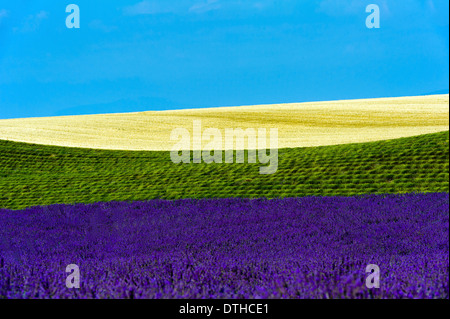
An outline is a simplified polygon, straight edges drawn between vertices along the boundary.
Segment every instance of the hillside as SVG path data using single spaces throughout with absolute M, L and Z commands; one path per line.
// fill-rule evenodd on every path
M 343 195 L 418 192 L 449 192 L 449 131 L 438 133 L 376 142 L 305 148 L 279 149 L 279 169 L 274 175 L 259 175 L 259 164 L 172 164 L 169 152 L 141 151 L 119 151 L 70 148 L 28 144 L 0 140 L 0 208 L 20 209 L 31 206 L 61 203 L 89 203 L 103 201 L 133 201 L 159 198 L 170 199 L 187 198 L 230 197 L 265 198 L 317 195 Z
M 449 94 L 443 95 L 357 100 L 306 103 L 266 105 L 152 112 L 100 115 L 66 116 L 61 117 L 0 120 L 0 139 L 22 142 L 48 145 L 117 150 L 156 150 L 169 151 L 176 142 L 170 142 L 170 134 L 174 128 L 187 128 L 192 134 L 193 120 L 202 120 L 202 128 L 218 128 L 222 133 L 225 128 L 278 128 L 279 148 L 306 147 L 377 141 L 445 131 L 449 130 Z

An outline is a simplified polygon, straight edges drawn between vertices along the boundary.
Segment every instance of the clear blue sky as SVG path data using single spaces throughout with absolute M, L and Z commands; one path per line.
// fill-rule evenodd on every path
M 449 91 L 449 0 L 279 0 L 147 0 L 99 1 L 85 0 L 52 1 L 48 0 L 0 0 L 0 118 L 8 118 L 73 114 L 116 112 L 273 103 L 415 95 Z M 81 29 L 67 29 L 65 23 L 66 17 L 65 6 L 71 3 L 79 5 L 81 12 Z M 365 7 L 371 3 L 378 4 L 381 10 L 381 29 L 368 29 L 365 24 L 366 16 Z

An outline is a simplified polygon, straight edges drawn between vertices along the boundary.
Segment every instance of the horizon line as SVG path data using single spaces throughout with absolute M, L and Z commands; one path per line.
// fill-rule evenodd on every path
M 184 107 L 171 109 L 157 110 L 136 111 L 124 112 L 96 113 L 82 114 L 62 115 L 40 116 L 35 116 L 11 118 L 0 118 L 0 121 L 5 120 L 14 120 L 38 118 L 73 117 L 84 116 L 107 115 L 132 114 L 145 113 L 155 112 L 156 113 L 167 112 L 190 111 L 202 110 L 221 109 L 228 108 L 251 107 L 255 107 L 279 105 L 287 105 L 302 104 L 317 103 L 358 101 L 371 100 L 391 99 L 404 98 L 408 98 L 430 96 L 449 96 L 450 91 L 447 93 L 437 93 L 412 95 L 392 96 L 388 96 L 368 98 L 348 98 L 342 99 L 320 100 L 313 100 L 298 102 L 263 103 L 255 104 L 233 105 L 214 106 L 198 107 Z M 80 107 L 87 106 L 85 105 L 81 105 Z

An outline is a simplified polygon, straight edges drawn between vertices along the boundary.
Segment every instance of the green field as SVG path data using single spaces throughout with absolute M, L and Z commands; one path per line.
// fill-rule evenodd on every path
M 272 175 L 259 175 L 260 164 L 172 164 L 169 152 L 143 151 L 115 151 L 69 148 L 0 141 L 0 208 L 19 209 L 31 206 L 61 203 L 89 203 L 103 201 L 131 201 L 161 198 L 165 199 L 223 197 L 264 197 L 268 198 L 316 195 L 344 195 L 416 192 L 449 192 L 449 131 L 418 136 L 377 142 L 305 148 L 280 149 L 278 172 Z

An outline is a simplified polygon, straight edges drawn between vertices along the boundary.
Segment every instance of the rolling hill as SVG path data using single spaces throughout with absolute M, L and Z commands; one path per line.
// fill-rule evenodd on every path
M 92 115 L 0 120 L 0 139 L 21 142 L 50 145 L 102 149 L 127 150 L 150 150 L 169 151 L 173 145 L 170 141 L 170 133 L 175 128 L 185 128 L 192 132 L 193 120 L 201 120 L 203 128 L 217 128 L 221 130 L 228 128 L 278 128 L 279 148 L 308 147 L 377 141 L 445 131 L 449 129 L 449 94 L 443 95 L 323 102 L 251 106 L 133 113 Z
M 223 198 L 234 197 L 257 198 L 294 197 L 314 195 L 344 195 L 420 192 L 449 192 L 449 131 L 384 141 L 317 147 L 280 149 L 278 171 L 272 175 L 259 175 L 260 164 L 173 164 L 167 151 L 122 151 L 73 148 L 29 144 L 0 140 L 0 208 L 19 209 L 38 205 L 104 202 L 109 201 L 135 201 L 159 198 L 168 199 L 193 198 Z

